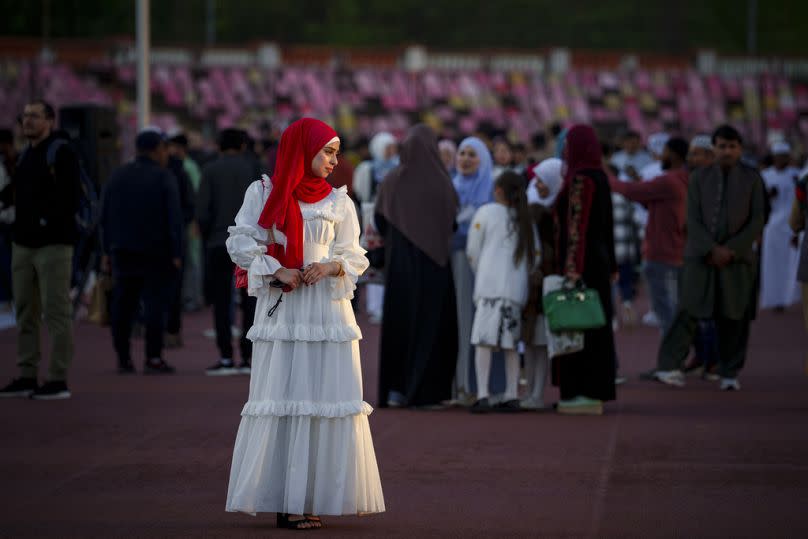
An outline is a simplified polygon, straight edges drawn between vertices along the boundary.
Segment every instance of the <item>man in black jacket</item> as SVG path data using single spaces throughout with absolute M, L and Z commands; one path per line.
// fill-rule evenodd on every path
M 119 168 L 113 173 L 104 190 L 101 216 L 102 244 L 105 255 L 103 265 L 111 269 L 114 283 L 111 316 L 112 335 L 119 364 L 119 372 L 125 374 L 134 372 L 130 354 L 130 336 L 133 322 L 141 297 L 144 304 L 146 324 L 146 360 L 143 374 L 170 374 L 176 370 L 162 359 L 164 323 L 177 273 L 181 265 L 183 220 L 176 178 L 165 168 L 168 156 L 164 135 L 157 130 L 148 129 L 139 133 L 136 139 L 137 157 L 134 161 Z
M 224 129 L 220 135 L 221 157 L 203 168 L 197 207 L 197 218 L 206 249 L 206 281 L 209 295 L 213 303 L 215 325 L 220 358 L 218 362 L 206 370 L 207 375 L 221 375 L 246 374 L 250 372 L 252 344 L 245 336 L 253 322 L 256 302 L 256 298 L 247 295 L 246 289 L 241 289 L 242 331 L 240 343 L 242 364 L 237 368 L 234 363 L 231 330 L 232 321 L 231 310 L 233 295 L 233 275 L 234 265 L 229 256 L 225 243 L 228 236 L 228 227 L 234 225 L 235 217 L 243 202 L 245 192 L 251 182 L 260 179 L 253 163 L 245 158 L 246 138 L 244 132 L 234 129 Z
M 12 180 L 16 218 L 13 226 L 12 267 L 13 293 L 17 309 L 18 347 L 18 364 L 22 375 L 0 391 L 0 396 L 46 399 L 63 399 L 71 396 L 66 383 L 67 372 L 73 356 L 72 307 L 69 295 L 73 250 L 77 237 L 76 212 L 78 208 L 80 188 L 80 172 L 77 156 L 66 146 L 51 146 L 55 139 L 52 133 L 55 121 L 55 110 L 46 101 L 36 100 L 26 105 L 23 115 L 23 134 L 31 143 L 21 156 Z M 46 383 L 41 387 L 37 386 L 38 364 L 40 360 L 40 321 L 44 316 L 51 342 L 49 374 Z

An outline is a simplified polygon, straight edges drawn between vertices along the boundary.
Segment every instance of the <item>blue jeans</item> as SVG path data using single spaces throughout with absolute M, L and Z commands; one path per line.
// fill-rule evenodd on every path
M 645 261 L 644 270 L 649 290 L 651 305 L 660 323 L 660 329 L 663 334 L 669 329 L 675 316 L 678 303 L 679 280 L 681 273 L 681 266 L 675 266 L 659 262 Z

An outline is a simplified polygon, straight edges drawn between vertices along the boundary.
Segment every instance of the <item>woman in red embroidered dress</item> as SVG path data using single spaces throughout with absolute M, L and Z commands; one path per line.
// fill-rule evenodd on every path
M 611 193 L 607 177 L 602 169 L 601 146 L 593 129 L 586 125 L 576 125 L 570 129 L 566 137 L 563 156 L 566 164 L 565 183 L 556 205 L 558 221 L 558 253 L 559 273 L 575 280 L 582 278 L 587 287 L 597 290 L 607 316 L 607 324 L 602 328 L 585 332 L 585 348 L 580 352 L 555 358 L 553 365 L 553 382 L 560 387 L 559 412 L 569 414 L 601 414 L 604 401 L 615 399 L 615 351 L 611 320 L 612 316 L 611 276 L 616 270 L 614 247 Z

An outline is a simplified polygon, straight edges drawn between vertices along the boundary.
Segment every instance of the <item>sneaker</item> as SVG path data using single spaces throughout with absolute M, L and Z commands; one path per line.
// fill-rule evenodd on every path
M 170 374 L 174 374 L 176 370 L 174 367 L 170 365 L 161 358 L 154 359 L 151 359 L 145 362 L 144 367 L 143 374 L 150 375 Z
M 251 373 L 251 360 L 242 360 L 242 361 L 238 368 L 238 372 L 239 374 L 243 374 L 250 375 Z
M 29 398 L 38 388 L 37 378 L 20 378 L 17 378 L 0 390 L 0 397 L 5 398 L 12 398 L 16 397 L 21 398 Z
M 722 378 L 720 384 L 720 389 L 723 391 L 738 391 L 742 388 L 736 378 Z
M 557 413 L 565 415 L 603 415 L 603 401 L 580 396 L 573 399 L 559 401 L 557 407 Z
M 209 376 L 230 376 L 239 374 L 240 368 L 236 367 L 231 360 L 229 361 L 219 360 L 216 364 L 206 369 L 205 373 Z
M 685 377 L 683 372 L 679 370 L 665 371 L 661 371 L 657 370 L 655 374 L 655 380 L 667 385 L 677 387 L 685 387 Z
M 126 362 L 119 363 L 118 368 L 118 374 L 135 374 L 136 370 L 131 360 Z
M 67 399 L 71 397 L 71 393 L 67 387 L 66 382 L 62 381 L 51 381 L 46 383 L 31 394 L 31 398 L 37 400 L 50 400 Z
M 407 406 L 407 400 L 405 396 L 401 393 L 392 389 L 388 394 L 387 405 L 390 408 L 401 408 Z
M 660 323 L 658 318 L 656 314 L 653 310 L 649 310 L 642 318 L 642 323 L 647 326 L 652 327 L 659 327 Z

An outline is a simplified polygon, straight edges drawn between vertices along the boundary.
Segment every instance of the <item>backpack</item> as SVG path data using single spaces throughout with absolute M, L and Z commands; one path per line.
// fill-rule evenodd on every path
M 100 218 L 100 203 L 98 190 L 95 183 L 87 172 L 82 158 L 69 141 L 62 139 L 56 139 L 47 147 L 46 162 L 51 174 L 55 176 L 55 162 L 57 153 L 61 147 L 67 146 L 75 153 L 79 166 L 79 180 L 80 186 L 77 211 L 75 217 L 77 229 L 80 236 L 90 236 L 94 231 Z

